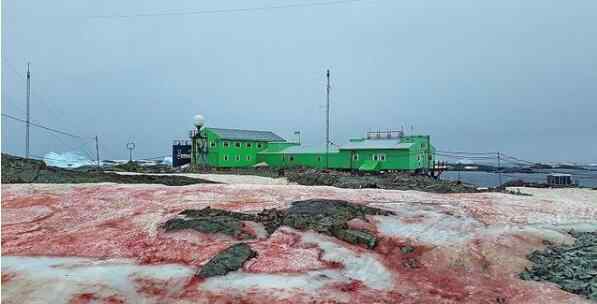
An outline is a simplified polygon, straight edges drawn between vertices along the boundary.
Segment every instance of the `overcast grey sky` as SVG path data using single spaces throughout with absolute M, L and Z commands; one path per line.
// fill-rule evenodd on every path
M 339 144 L 373 129 L 399 128 L 403 125 L 414 125 L 416 133 L 430 134 L 436 147 L 443 150 L 470 151 L 500 151 L 526 159 L 597 161 L 597 0 L 554 1 L 548 0 L 524 0 L 480 1 L 476 0 L 426 1 L 368 0 L 346 4 L 246 12 L 136 18 L 94 19 L 87 16 L 241 8 L 306 2 L 302 0 L 186 1 L 117 1 L 63 0 L 53 1 L 11 0 L 2 2 L 2 112 L 24 117 L 25 101 L 25 62 L 32 61 L 32 120 L 89 137 L 100 135 L 102 158 L 127 158 L 126 142 L 134 139 L 140 158 L 169 154 L 172 139 L 186 138 L 194 113 L 203 113 L 209 126 L 271 130 L 292 140 L 294 130 L 301 130 L 304 143 L 324 143 L 325 68 L 332 69 L 332 139 Z M 80 148 L 80 142 L 32 129 L 32 153 L 42 155 L 49 151 L 62 152 Z M 24 155 L 24 125 L 2 118 L 2 151 Z M 93 153 L 91 142 L 85 148 Z

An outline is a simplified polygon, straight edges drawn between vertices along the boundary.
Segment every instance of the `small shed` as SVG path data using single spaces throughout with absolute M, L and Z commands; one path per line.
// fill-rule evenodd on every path
M 549 185 L 556 186 L 568 186 L 572 185 L 572 178 L 570 174 L 554 173 L 547 175 L 547 182 Z

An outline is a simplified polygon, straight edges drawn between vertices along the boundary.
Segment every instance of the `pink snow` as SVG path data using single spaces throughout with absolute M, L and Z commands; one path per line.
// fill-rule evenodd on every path
M 516 276 L 528 263 L 525 256 L 533 250 L 544 248 L 544 240 L 558 243 L 574 241 L 565 233 L 568 229 L 597 230 L 597 191 L 582 189 L 524 189 L 534 196 L 518 196 L 494 193 L 458 194 L 434 194 L 411 191 L 360 190 L 290 185 L 197 185 L 181 187 L 105 184 L 58 185 L 23 184 L 2 186 L 2 303 L 50 302 L 55 303 L 172 303 L 176 302 L 203 303 L 479 303 L 589 303 L 580 297 L 563 291 L 553 284 L 523 281 Z M 381 240 L 374 250 L 358 247 L 324 235 L 282 227 L 268 237 L 263 236 L 263 226 L 247 224 L 259 237 L 247 242 L 259 254 L 239 270 L 220 277 L 199 280 L 194 275 L 201 266 L 220 251 L 238 241 L 226 236 L 187 231 L 166 234 L 159 226 L 184 209 L 210 207 L 242 212 L 258 212 L 265 208 L 287 208 L 291 202 L 313 198 L 340 199 L 394 211 L 397 216 L 375 216 L 351 221 L 349 226 L 369 230 Z M 414 249 L 408 252 L 400 251 L 406 245 Z

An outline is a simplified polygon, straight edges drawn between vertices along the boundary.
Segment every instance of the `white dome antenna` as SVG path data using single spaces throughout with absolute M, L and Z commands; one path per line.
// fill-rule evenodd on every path
M 201 129 L 205 124 L 205 120 L 203 116 L 204 115 L 198 114 L 193 117 L 194 121 L 194 125 L 199 129 Z

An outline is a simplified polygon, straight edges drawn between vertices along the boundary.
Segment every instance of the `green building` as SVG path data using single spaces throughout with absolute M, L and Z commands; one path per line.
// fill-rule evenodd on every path
M 429 136 L 417 135 L 405 136 L 400 132 L 369 132 L 365 138 L 352 139 L 349 143 L 340 146 L 330 145 L 328 154 L 325 146 L 317 147 L 308 147 L 288 141 L 270 131 L 261 131 L 230 129 L 210 128 L 204 127 L 192 133 L 192 165 L 220 168 L 234 168 L 258 166 L 268 166 L 274 168 L 307 167 L 367 171 L 395 170 L 410 171 L 425 171 L 433 167 L 435 148 L 431 145 Z
M 266 131 L 260 131 L 214 128 L 202 128 L 198 131 L 192 131 L 192 156 L 191 161 L 192 165 L 201 165 L 219 168 L 228 168 L 249 167 L 257 164 L 257 155 L 261 152 L 267 149 L 272 145 L 286 144 L 286 140 L 272 132 Z

